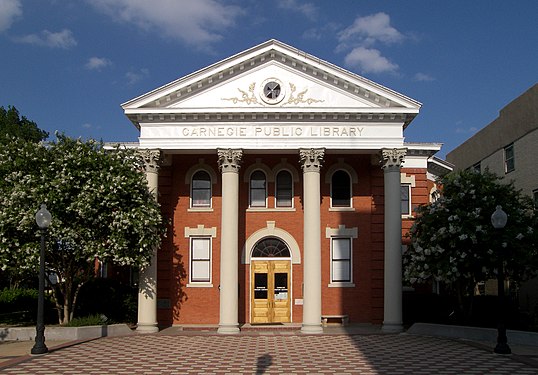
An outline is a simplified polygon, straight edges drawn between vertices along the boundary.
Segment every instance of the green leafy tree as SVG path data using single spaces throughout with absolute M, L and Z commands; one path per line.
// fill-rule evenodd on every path
M 4 107 L 0 107 L 0 142 L 10 141 L 13 137 L 23 139 L 35 143 L 44 140 L 48 137 L 48 133 L 38 128 L 36 123 L 27 119 L 25 116 L 20 117 L 18 110 L 14 107 L 8 106 L 7 111 Z
M 422 283 L 434 280 L 444 283 L 458 296 L 458 308 L 463 309 L 465 296 L 472 296 L 477 282 L 497 278 L 499 257 L 503 251 L 505 260 L 505 274 L 511 281 L 517 283 L 527 279 L 537 273 L 538 265 L 536 214 L 532 201 L 515 189 L 512 183 L 501 183 L 499 177 L 488 171 L 481 173 L 469 171 L 448 174 L 439 181 L 442 187 L 442 196 L 434 202 L 418 207 L 416 211 L 417 218 L 410 230 L 411 244 L 403 256 L 404 268 L 404 278 L 411 283 Z M 491 215 L 499 204 L 508 215 L 508 221 L 504 230 L 495 230 L 491 223 Z M 471 311 L 459 311 L 464 320 Z
M 33 144 L 20 139 L 16 139 L 0 148 L 0 172 L 4 177 L 0 185 L 0 269 L 20 272 L 37 269 L 39 255 L 39 231 L 35 222 L 35 214 L 41 203 L 45 203 L 53 218 L 48 233 L 47 249 L 45 258 L 47 273 L 58 277 L 58 282 L 53 289 L 58 310 L 60 323 L 66 323 L 72 319 L 78 291 L 95 274 L 95 259 L 120 265 L 143 266 L 149 264 L 153 250 L 159 245 L 165 228 L 159 206 L 148 189 L 143 172 L 143 162 L 135 150 L 121 149 L 106 151 L 101 143 L 92 140 L 85 142 L 58 135 L 58 140 L 49 144 Z

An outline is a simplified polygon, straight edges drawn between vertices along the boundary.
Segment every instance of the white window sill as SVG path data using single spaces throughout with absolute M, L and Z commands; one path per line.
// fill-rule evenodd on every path
M 189 207 L 188 212 L 213 212 L 213 208 L 190 208 Z
M 333 207 L 329 208 L 329 211 L 334 212 L 351 212 L 355 211 L 355 208 L 353 207 Z
M 351 282 L 332 282 L 328 284 L 329 289 L 330 288 L 348 288 L 355 287 L 355 284 Z
M 213 286 L 213 284 L 211 283 L 205 283 L 199 282 L 201 283 L 189 283 L 185 286 L 187 287 L 200 288 L 212 288 Z
M 402 215 L 402 219 L 414 219 L 414 216 L 412 215 Z
M 249 208 L 245 211 L 248 212 L 294 212 L 297 210 L 294 208 Z

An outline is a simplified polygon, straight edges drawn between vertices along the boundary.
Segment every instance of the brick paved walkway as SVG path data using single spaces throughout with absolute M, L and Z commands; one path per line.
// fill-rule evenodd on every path
M 466 374 L 538 374 L 538 368 L 515 360 L 510 356 L 497 355 L 485 350 L 456 341 L 436 338 L 405 335 L 306 335 L 295 333 L 286 334 L 244 335 L 223 336 L 214 334 L 168 335 L 161 334 L 103 338 L 60 349 L 43 356 L 29 357 L 24 361 L 0 370 L 4 374 L 228 374 Z

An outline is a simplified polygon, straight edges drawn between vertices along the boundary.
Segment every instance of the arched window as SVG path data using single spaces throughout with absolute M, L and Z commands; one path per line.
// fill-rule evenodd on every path
M 284 242 L 279 239 L 275 238 L 266 238 L 259 241 L 255 246 L 252 252 L 252 257 L 290 257 L 290 252 L 287 246 Z
M 252 173 L 250 179 L 250 207 L 266 207 L 267 186 L 266 181 L 266 176 L 262 171 L 258 170 Z
M 206 171 L 200 170 L 193 175 L 191 187 L 191 204 L 193 208 L 200 207 L 211 207 L 211 180 L 210 176 Z
M 331 193 L 332 207 L 351 207 L 351 183 L 349 174 L 343 170 L 339 170 L 332 174 L 331 185 Z
M 292 207 L 293 186 L 293 182 L 291 173 L 285 170 L 278 172 L 276 179 L 276 207 Z

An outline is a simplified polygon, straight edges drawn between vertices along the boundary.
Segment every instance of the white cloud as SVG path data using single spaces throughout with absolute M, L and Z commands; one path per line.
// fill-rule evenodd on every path
M 59 32 L 51 32 L 47 30 L 43 30 L 40 34 L 30 34 L 25 36 L 13 38 L 16 42 L 48 47 L 53 48 L 57 48 L 68 49 L 77 45 L 77 42 L 74 37 L 71 31 L 67 29 L 65 29 Z
M 109 59 L 102 57 L 104 58 L 96 57 L 91 57 L 85 65 L 86 68 L 90 70 L 100 70 L 111 65 L 112 65 L 112 63 Z
M 134 84 L 149 76 L 149 70 L 145 68 L 143 68 L 137 71 L 131 71 L 127 72 L 125 76 L 128 82 L 128 84 Z
M 338 33 L 338 39 L 339 45 L 335 48 L 339 52 L 348 52 L 344 60 L 346 65 L 357 68 L 364 73 L 374 73 L 395 72 L 399 69 L 398 65 L 382 55 L 380 50 L 372 47 L 376 44 L 391 44 L 400 42 L 405 39 L 404 35 L 392 26 L 390 22 L 390 16 L 385 13 L 381 12 L 372 15 L 356 18 L 353 24 Z
M 195 1 L 185 0 L 155 0 L 151 1 L 141 0 L 88 0 L 89 4 L 99 11 L 116 20 L 132 24 L 146 31 L 156 30 L 165 36 L 205 49 L 222 39 L 222 33 L 228 28 L 233 26 L 237 18 L 245 12 L 239 6 L 225 5 L 219 0 L 199 0 Z
M 345 58 L 345 64 L 349 66 L 358 68 L 362 73 L 373 73 L 394 72 L 398 70 L 398 65 L 391 62 L 386 58 L 382 56 L 379 50 L 362 47 L 355 47 Z
M 279 0 L 277 4 L 279 8 L 289 10 L 296 11 L 300 13 L 304 16 L 311 20 L 316 20 L 318 13 L 318 8 L 311 3 L 300 3 L 296 0 Z
M 353 45 L 370 46 L 377 42 L 388 44 L 399 42 L 403 40 L 404 36 L 390 24 L 390 16 L 385 13 L 382 12 L 364 17 L 357 17 L 352 25 L 341 31 L 338 35 L 338 39 L 341 45 Z
M 423 82 L 434 81 L 435 79 L 435 78 L 427 74 L 418 72 L 414 76 L 414 80 L 417 81 Z
M 22 7 L 21 0 L 0 0 L 0 32 L 4 31 L 10 28 L 12 24 L 18 17 L 22 16 Z

